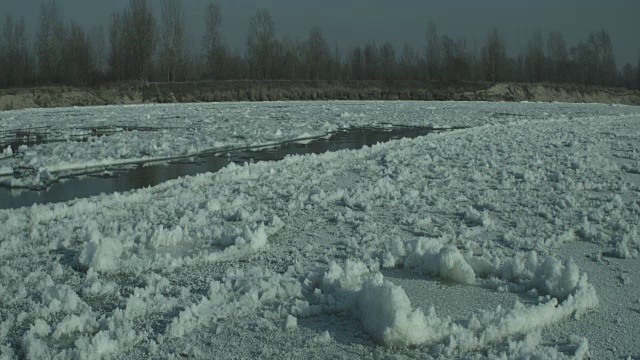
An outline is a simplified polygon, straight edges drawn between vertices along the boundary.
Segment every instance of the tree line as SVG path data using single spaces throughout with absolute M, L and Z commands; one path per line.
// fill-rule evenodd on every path
M 398 50 L 389 42 L 379 45 L 372 42 L 343 51 L 328 42 L 319 26 L 312 27 L 306 39 L 277 38 L 273 20 L 268 10 L 259 10 L 251 17 L 244 54 L 230 49 L 223 40 L 221 8 L 213 2 L 205 10 L 205 31 L 198 46 L 191 45 L 186 33 L 185 16 L 182 0 L 161 0 L 158 19 L 154 14 L 150 0 L 131 0 L 127 7 L 113 13 L 107 31 L 100 25 L 86 30 L 74 22 L 65 23 L 55 0 L 41 2 L 38 26 L 33 41 L 29 38 L 24 19 L 15 20 L 9 14 L 4 21 L 0 38 L 0 87 L 59 84 L 81 86 L 98 84 L 111 81 L 173 81 L 258 79 L 271 80 L 361 80 L 458 82 L 462 81 L 517 82 L 548 82 L 640 88 L 640 57 L 636 65 L 627 63 L 619 70 L 614 55 L 612 39 L 606 30 L 590 32 L 586 38 L 570 46 L 560 32 L 535 32 L 522 52 L 514 56 L 508 56 L 504 36 L 496 27 L 489 29 L 482 44 L 470 46 L 465 38 L 454 38 L 439 34 L 434 23 L 430 22 L 426 30 L 424 48 L 407 45 Z

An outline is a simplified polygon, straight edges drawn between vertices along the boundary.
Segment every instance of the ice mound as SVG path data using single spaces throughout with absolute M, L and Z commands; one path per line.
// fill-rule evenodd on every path
M 62 311 L 66 313 L 71 313 L 88 309 L 88 305 L 82 301 L 78 295 L 67 285 L 52 285 L 45 289 L 42 295 L 42 303 L 52 312 Z
M 640 237 L 638 234 L 637 227 L 632 227 L 634 228 L 625 229 L 626 233 L 618 237 L 613 250 L 610 254 L 618 258 L 625 259 L 638 258 L 639 254 L 640 246 Z
M 80 315 L 68 315 L 61 321 L 57 324 L 52 336 L 56 340 L 58 340 L 65 336 L 69 336 L 74 334 L 93 333 L 98 329 L 98 322 L 87 312 Z
M 74 352 L 75 357 L 79 359 L 100 359 L 109 358 L 121 348 L 123 344 L 120 344 L 118 340 L 112 338 L 108 331 L 101 331 L 92 337 L 84 336 L 78 339 L 75 343 L 76 348 Z
M 451 269 L 452 279 L 463 281 L 475 280 L 473 267 L 477 268 L 482 274 L 512 280 L 519 279 L 529 286 L 548 296 L 539 298 L 540 304 L 529 306 L 516 302 L 512 307 L 504 309 L 499 306 L 493 311 L 486 311 L 473 315 L 467 322 L 467 327 L 463 327 L 446 318 L 439 317 L 432 306 L 426 316 L 421 309 L 413 309 L 403 288 L 385 280 L 375 267 L 356 260 L 347 259 L 342 265 L 332 262 L 318 281 L 319 287 L 313 291 L 314 297 L 324 311 L 340 311 L 349 309 L 358 315 L 365 331 L 378 343 L 386 346 L 397 347 L 435 343 L 449 338 L 449 345 L 441 348 L 447 356 L 464 353 L 476 349 L 483 348 L 516 334 L 526 334 L 573 315 L 577 316 L 597 306 L 598 299 L 593 287 L 572 261 L 564 262 L 551 257 L 540 263 L 534 253 L 513 258 L 493 266 L 485 260 L 477 259 L 468 263 L 456 248 L 441 246 L 438 241 L 426 240 L 416 245 L 418 255 L 405 262 L 408 266 L 415 263 L 419 267 L 424 264 L 443 263 L 445 269 Z M 307 310 L 306 315 L 314 314 L 314 310 Z M 439 264 L 435 271 L 443 271 Z M 298 311 L 301 316 L 305 316 L 305 311 Z M 435 265 L 425 265 L 429 268 Z
M 115 270 L 118 266 L 119 260 L 123 252 L 123 245 L 117 238 L 103 237 L 96 228 L 90 228 L 88 232 L 89 241 L 83 245 L 82 250 L 77 259 L 79 264 L 86 269 L 92 269 L 96 271 L 109 272 L 107 271 Z
M 353 118 L 364 117 L 367 115 L 363 113 L 351 113 L 346 111 L 339 113 L 338 117 L 347 118 Z
M 5 175 L 12 174 L 13 172 L 13 168 L 11 167 L 4 166 L 0 166 L 0 175 Z
M 383 279 L 383 274 L 376 272 L 371 272 L 368 266 L 361 262 L 347 259 L 343 265 L 332 262 L 322 277 L 321 284 L 321 289 L 316 289 L 315 294 L 317 299 L 326 305 L 329 311 L 344 309 L 350 309 L 358 315 L 366 332 L 377 342 L 386 346 L 398 347 L 403 346 L 418 345 L 439 338 L 450 332 L 448 323 L 442 320 L 433 313 L 427 318 L 420 309 L 412 309 L 410 301 L 403 288 Z
M 370 276 L 370 271 L 368 266 L 362 262 L 350 259 L 347 259 L 342 266 L 335 262 L 331 262 L 327 270 L 322 277 L 322 288 L 338 294 L 345 298 L 349 297 L 351 291 L 352 292 L 359 291 L 366 276 Z
M 236 245 L 243 245 L 248 244 L 252 250 L 258 250 L 263 248 L 267 246 L 268 240 L 268 236 L 264 224 L 260 224 L 256 229 L 252 230 L 247 227 L 244 228 L 242 237 L 238 238 Z
M 326 346 L 332 343 L 333 342 L 333 338 L 329 332 L 328 331 L 324 331 L 324 332 L 318 335 L 311 339 L 311 344 L 317 346 Z
M 369 278 L 363 283 L 362 290 L 358 292 L 357 301 L 357 307 L 364 328 L 376 342 L 389 346 L 397 346 L 418 345 L 424 343 L 429 330 L 422 309 L 411 309 L 411 303 L 405 292 L 401 287 L 384 280 L 380 273 Z
M 1 153 L 2 157 L 8 157 L 13 155 L 13 151 L 11 146 L 7 146 Z
M 48 168 L 40 168 L 38 172 L 37 179 L 38 179 L 43 182 L 45 182 L 50 181 L 55 179 L 55 176 L 50 172 Z
M 249 314 L 268 303 L 280 302 L 301 297 L 301 287 L 299 282 L 287 273 L 281 274 L 258 267 L 254 267 L 246 270 L 238 269 L 229 269 L 221 281 L 210 281 L 208 295 L 185 307 L 172 321 L 168 326 L 166 332 L 168 336 L 176 338 L 184 336 L 202 325 L 233 316 L 240 316 Z
M 408 244 L 408 251 L 409 255 L 405 258 L 404 265 L 408 269 L 413 269 L 459 283 L 468 285 L 475 284 L 476 275 L 472 267 L 466 261 L 458 249 L 452 245 L 445 245 L 441 239 L 433 239 L 423 238 L 409 243 Z
M 473 226 L 488 226 L 492 224 L 492 221 L 487 210 L 486 209 L 480 212 L 472 207 L 468 207 L 464 213 L 463 212 L 463 217 L 466 223 Z
M 562 261 L 554 257 L 548 257 L 541 262 L 538 258 L 537 253 L 532 251 L 527 254 L 518 254 L 504 259 L 500 257 L 487 258 L 467 256 L 466 260 L 479 276 L 498 279 L 502 281 L 516 283 L 530 289 L 534 289 L 543 295 L 548 295 L 558 300 L 563 301 L 577 294 L 588 295 L 585 304 L 589 304 L 587 308 L 597 307 L 598 302 L 594 287 L 588 283 L 588 277 L 585 273 L 581 273 L 578 267 L 572 259 Z
M 161 224 L 154 232 L 148 243 L 150 247 L 155 248 L 163 247 L 174 246 L 181 242 L 183 238 L 183 229 L 179 226 L 177 226 L 173 229 L 166 229 Z
M 291 331 L 295 330 L 298 326 L 297 322 L 297 318 L 291 315 L 287 315 L 286 321 L 285 324 L 285 329 Z
M 562 300 L 566 299 L 576 288 L 580 279 L 580 273 L 578 267 L 572 259 L 565 263 L 553 257 L 549 257 L 540 265 L 536 271 L 535 277 L 536 287 L 545 293 Z

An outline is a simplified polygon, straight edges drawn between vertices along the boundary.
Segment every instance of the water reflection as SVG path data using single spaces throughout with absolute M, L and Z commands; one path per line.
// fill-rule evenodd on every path
M 69 179 L 52 185 L 45 191 L 0 189 L 0 208 L 15 208 L 40 204 L 63 202 L 79 198 L 85 198 L 101 194 L 107 194 L 132 190 L 156 185 L 169 180 L 184 176 L 217 171 L 233 162 L 239 164 L 252 161 L 275 161 L 283 159 L 286 155 L 321 153 L 346 149 L 356 149 L 399 138 L 413 138 L 437 131 L 430 128 L 404 128 L 389 130 L 373 128 L 371 129 L 355 129 L 336 133 L 331 138 L 315 140 L 307 144 L 293 143 L 288 143 L 279 147 L 256 151 L 235 151 L 224 156 L 214 155 L 198 158 L 191 162 L 178 162 L 160 165 L 141 166 L 125 171 L 116 172 L 108 176 L 87 176 Z

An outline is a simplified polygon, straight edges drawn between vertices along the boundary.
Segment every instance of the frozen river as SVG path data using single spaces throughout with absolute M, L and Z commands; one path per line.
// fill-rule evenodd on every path
M 581 104 L 406 102 L 294 102 L 250 104 L 193 104 L 34 110 L 0 112 L 0 133 L 15 145 L 0 154 L 0 181 L 9 188 L 50 186 L 64 177 L 136 163 L 197 156 L 226 149 L 308 139 L 341 129 L 369 127 L 469 127 L 359 149 L 291 156 L 279 160 L 240 165 L 231 162 L 217 172 L 181 177 L 151 187 L 72 201 L 0 211 L 0 356 L 36 358 L 375 358 L 635 358 L 640 356 L 640 267 L 639 260 L 640 188 L 636 182 L 640 157 L 640 109 L 634 107 Z M 30 142 L 25 129 L 43 135 Z

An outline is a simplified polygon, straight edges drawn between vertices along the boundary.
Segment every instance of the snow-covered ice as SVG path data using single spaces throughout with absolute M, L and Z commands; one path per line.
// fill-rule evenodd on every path
M 304 142 L 337 130 L 350 127 L 402 125 L 445 127 L 450 126 L 474 126 L 486 124 L 508 123 L 520 120 L 547 118 L 578 118 L 601 115 L 632 115 L 636 113 L 633 107 L 615 107 L 599 105 L 554 104 L 513 104 L 502 106 L 490 103 L 420 102 L 376 102 L 284 102 L 144 105 L 20 110 L 0 113 L 0 133 L 5 135 L 30 133 L 26 129 L 45 134 L 45 139 L 57 141 L 5 151 L 13 156 L 3 159 L 0 155 L 0 183 L 15 187 L 45 184 L 68 172 L 75 173 L 92 169 L 189 156 L 205 152 L 266 144 L 272 144 L 299 139 Z M 1 176 L 13 173 L 18 168 L 20 173 L 19 178 Z
M 358 150 L 289 157 L 279 161 L 229 166 L 219 172 L 171 180 L 156 187 L 57 204 L 0 211 L 0 358 L 302 358 L 599 358 L 639 357 L 640 291 L 638 254 L 640 250 L 640 186 L 632 180 L 640 135 L 640 109 L 601 105 L 381 102 L 296 103 L 169 105 L 20 111 L 0 113 L 1 129 L 47 126 L 63 134 L 79 127 L 136 125 L 168 129 L 144 133 L 124 131 L 88 141 L 37 145 L 11 153 L 0 165 L 13 168 L 32 166 L 39 176 L 55 176 L 56 170 L 74 164 L 175 156 L 221 146 L 242 146 L 320 135 L 338 128 L 387 124 L 472 127 L 410 140 L 403 139 Z

